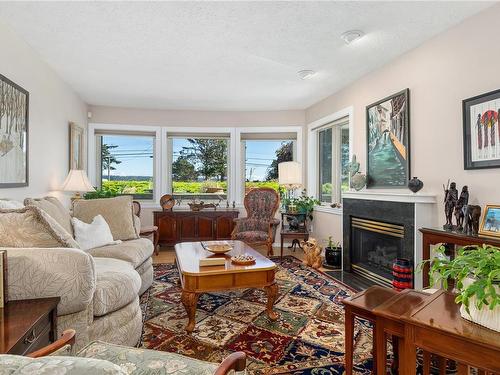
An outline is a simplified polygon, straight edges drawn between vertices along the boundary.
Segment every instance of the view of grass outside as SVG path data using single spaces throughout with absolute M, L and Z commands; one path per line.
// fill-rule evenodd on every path
M 153 199 L 154 185 L 153 178 L 154 156 L 154 137 L 150 136 L 106 135 L 102 135 L 101 137 L 101 189 L 119 195 L 123 194 L 128 195 L 133 195 L 135 199 L 143 199 L 141 200 Z
M 172 192 L 177 199 L 188 201 L 196 198 L 207 202 L 227 199 L 228 157 L 228 149 L 229 139 L 221 138 L 172 138 Z M 101 156 L 102 174 L 101 187 L 104 191 L 119 195 L 124 194 L 131 194 L 137 199 L 152 199 L 154 190 L 153 174 L 154 160 L 154 137 L 139 136 L 103 135 L 101 139 Z M 260 187 L 270 187 L 278 191 L 278 163 L 293 160 L 293 141 L 282 141 L 248 140 L 245 144 L 245 190 Z

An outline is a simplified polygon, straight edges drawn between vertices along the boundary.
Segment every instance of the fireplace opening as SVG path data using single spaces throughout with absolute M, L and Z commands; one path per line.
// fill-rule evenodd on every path
M 392 265 L 395 259 L 403 256 L 405 230 L 403 225 L 393 224 L 380 221 L 363 219 L 356 217 L 351 217 L 351 242 L 350 251 L 352 271 L 380 285 L 387 286 L 391 286 L 392 278 Z

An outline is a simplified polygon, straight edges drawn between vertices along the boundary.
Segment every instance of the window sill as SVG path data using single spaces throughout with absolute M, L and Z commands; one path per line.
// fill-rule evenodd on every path
M 315 206 L 314 209 L 314 211 L 325 213 L 334 214 L 332 215 L 337 215 L 341 216 L 343 211 L 342 212 L 342 208 L 334 208 L 327 206 Z

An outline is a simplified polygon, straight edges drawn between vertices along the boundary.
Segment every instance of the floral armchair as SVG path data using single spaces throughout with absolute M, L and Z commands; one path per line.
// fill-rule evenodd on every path
M 273 255 L 272 245 L 275 239 L 276 231 L 280 221 L 274 217 L 280 205 L 280 199 L 278 194 L 273 188 L 257 188 L 249 191 L 244 198 L 244 204 L 248 217 L 235 219 L 235 226 L 231 236 L 233 240 L 240 240 L 250 245 L 266 245 L 268 255 Z

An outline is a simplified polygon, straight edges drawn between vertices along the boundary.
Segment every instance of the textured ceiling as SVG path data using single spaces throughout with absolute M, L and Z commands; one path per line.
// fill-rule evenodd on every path
M 51 2 L 0 2 L 0 19 L 25 39 L 88 104 L 167 109 L 256 110 L 303 109 L 340 89 L 360 77 L 491 4 L 473 2 Z M 365 37 L 347 46 L 338 36 L 349 29 L 360 29 L 367 33 Z M 301 69 L 312 69 L 318 72 L 311 80 L 301 80 L 296 73 Z

